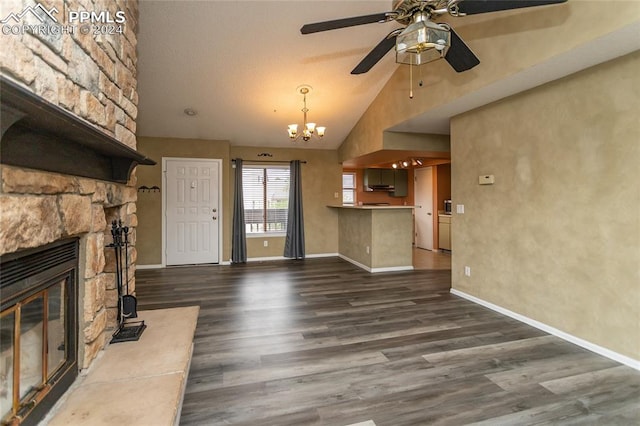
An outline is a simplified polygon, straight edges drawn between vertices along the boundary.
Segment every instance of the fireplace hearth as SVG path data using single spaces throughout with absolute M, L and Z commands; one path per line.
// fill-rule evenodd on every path
M 59 241 L 39 248 L 26 250 L 2 256 L 0 283 L 0 415 L 2 425 L 35 425 L 74 381 L 78 373 L 78 349 L 77 345 L 78 323 L 78 238 Z

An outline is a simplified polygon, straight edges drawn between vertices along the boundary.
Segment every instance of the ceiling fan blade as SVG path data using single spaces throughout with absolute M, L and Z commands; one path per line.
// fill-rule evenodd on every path
M 476 14 L 494 12 L 498 11 L 547 5 L 558 4 L 566 2 L 568 0 L 461 0 L 457 7 L 460 14 L 465 14 L 469 15 Z
M 360 74 L 365 73 L 371 69 L 375 64 L 383 58 L 385 54 L 395 46 L 396 42 L 396 35 L 390 36 L 392 37 L 387 36 L 372 49 L 369 53 L 351 72 L 351 74 Z
M 450 33 L 450 46 L 444 59 L 458 72 L 462 72 L 471 69 L 480 63 L 480 61 L 472 51 L 456 33 L 451 28 Z
M 331 30 L 355 26 L 379 22 L 387 20 L 387 12 L 375 14 L 366 15 L 340 19 L 336 20 L 320 22 L 303 25 L 300 30 L 302 34 L 307 34 Z

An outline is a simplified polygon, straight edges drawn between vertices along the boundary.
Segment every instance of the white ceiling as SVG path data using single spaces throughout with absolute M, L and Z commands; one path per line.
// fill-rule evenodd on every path
M 355 76 L 349 72 L 387 33 L 400 26 L 395 23 L 373 24 L 301 36 L 299 30 L 302 24 L 387 11 L 391 6 L 391 0 L 375 1 L 301 1 L 245 0 L 173 1 L 141 0 L 140 5 L 140 26 L 138 36 L 138 86 L 139 98 L 138 135 L 142 136 L 228 140 L 236 146 L 292 147 L 286 132 L 287 123 L 302 123 L 302 98 L 296 88 L 304 83 L 314 88 L 308 96 L 309 120 L 327 126 L 327 134 L 322 141 L 308 144 L 298 143 L 300 147 L 335 149 L 339 146 L 397 67 L 392 51 L 368 73 Z M 449 134 L 449 117 L 640 48 L 639 28 L 636 24 L 521 73 L 506 81 L 502 81 L 443 107 L 395 126 L 392 130 L 416 132 Z M 195 118 L 184 115 L 185 107 L 199 111 Z

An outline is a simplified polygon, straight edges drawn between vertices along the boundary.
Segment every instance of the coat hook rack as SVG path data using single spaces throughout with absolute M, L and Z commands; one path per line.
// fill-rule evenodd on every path
M 138 192 L 160 192 L 160 188 L 157 186 L 148 187 L 143 185 L 143 186 L 138 187 Z

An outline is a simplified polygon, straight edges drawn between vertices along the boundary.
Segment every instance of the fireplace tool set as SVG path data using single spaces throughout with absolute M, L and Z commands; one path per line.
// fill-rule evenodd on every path
M 113 243 L 106 246 L 114 248 L 115 258 L 115 268 L 116 282 L 118 294 L 118 327 L 113 335 L 110 343 L 114 343 L 128 341 L 137 341 L 146 327 L 144 321 L 129 321 L 127 320 L 137 318 L 137 298 L 129 293 L 129 268 L 128 264 L 129 228 L 123 225 L 121 220 L 112 222 L 111 232 L 113 239 Z

